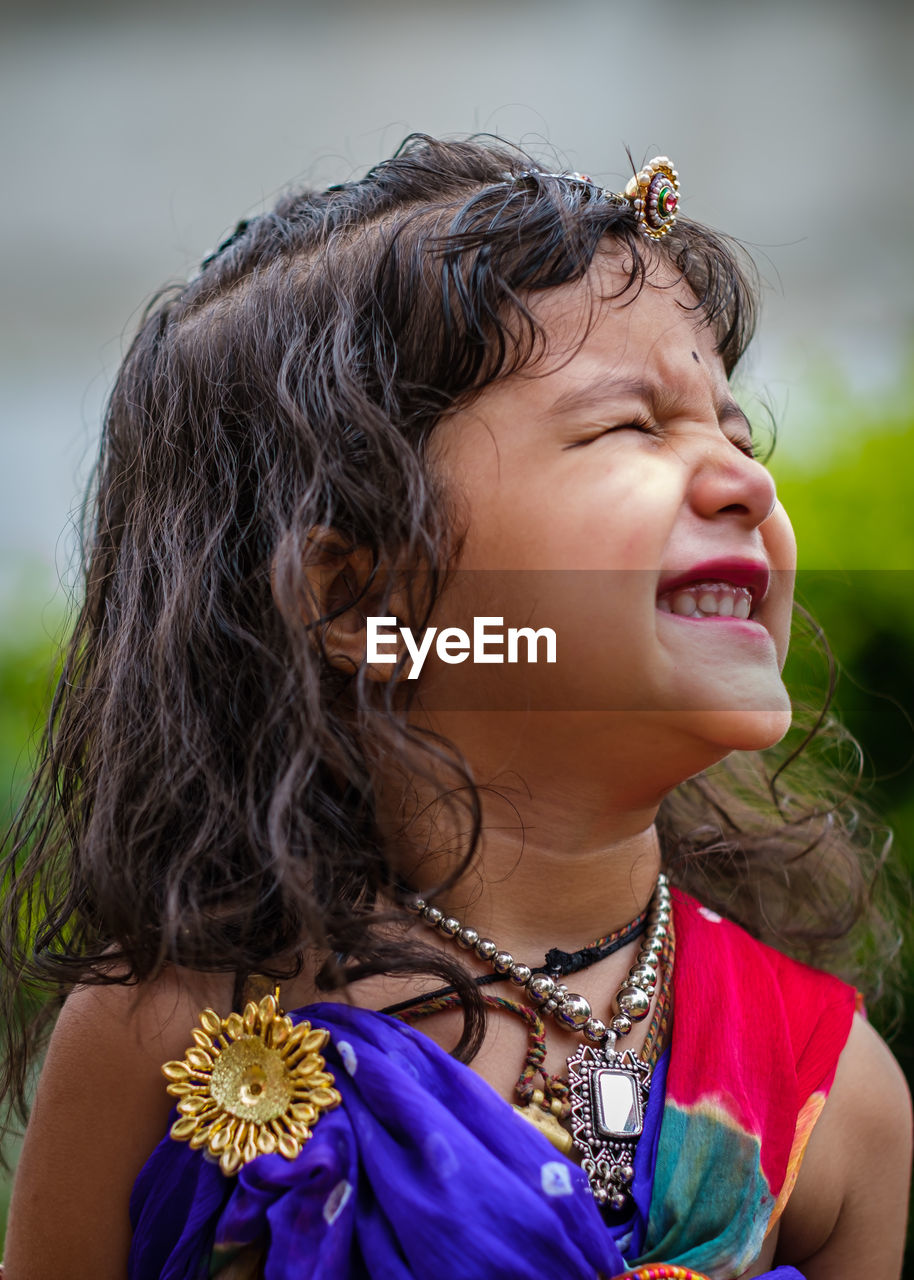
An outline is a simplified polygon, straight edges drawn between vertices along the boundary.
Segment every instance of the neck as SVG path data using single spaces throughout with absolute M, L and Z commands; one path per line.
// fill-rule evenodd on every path
M 552 946 L 570 952 L 624 926 L 641 913 L 650 902 L 660 869 L 659 845 L 653 826 L 634 835 L 612 842 L 558 849 L 550 840 L 540 845 L 530 833 L 524 843 L 522 863 L 519 859 L 520 849 L 484 836 L 482 855 L 486 870 L 486 877 L 467 877 L 430 899 L 435 905 L 481 933 L 526 962 L 538 965 Z
M 465 810 L 460 812 L 464 834 L 458 829 L 456 812 L 425 803 L 417 794 L 416 815 L 409 823 L 412 849 L 451 851 L 410 857 L 401 865 L 401 874 L 410 887 L 464 925 L 470 925 L 524 962 L 536 966 L 551 947 L 572 951 L 627 924 L 648 906 L 660 869 L 660 849 L 654 822 L 658 800 L 625 805 L 607 784 L 603 769 L 573 769 L 558 777 L 554 757 L 543 770 L 512 767 L 512 774 L 471 765 L 475 777 L 484 783 L 479 792 L 482 807 L 480 840 L 470 867 L 455 880 L 455 869 L 466 847 Z

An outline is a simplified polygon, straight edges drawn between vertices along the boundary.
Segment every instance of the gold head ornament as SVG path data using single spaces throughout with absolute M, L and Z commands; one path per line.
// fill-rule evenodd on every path
M 544 178 L 571 180 L 592 188 L 596 195 L 622 206 L 630 205 L 642 233 L 649 238 L 659 240 L 671 231 L 678 215 L 680 199 L 680 186 L 678 173 L 667 156 L 657 156 L 645 164 L 628 182 L 623 192 L 617 193 L 601 187 L 585 174 L 577 172 L 551 173 L 536 169 L 505 175 L 507 184 L 512 186 L 522 182 Z
M 678 211 L 680 186 L 678 173 L 667 156 L 657 156 L 651 160 L 629 180 L 622 194 L 631 202 L 642 231 L 650 238 L 659 239 L 669 233 L 675 222 Z

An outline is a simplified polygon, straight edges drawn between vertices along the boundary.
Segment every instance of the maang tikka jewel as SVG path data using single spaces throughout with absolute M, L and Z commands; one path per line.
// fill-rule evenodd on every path
M 632 208 L 642 233 L 650 239 L 660 239 L 669 233 L 675 224 L 680 202 L 680 186 L 678 173 L 667 156 L 657 156 L 645 164 L 628 182 L 622 193 L 614 193 L 600 187 L 586 175 L 574 172 L 560 174 L 529 170 L 510 176 L 509 181 L 516 182 L 530 177 L 541 176 L 577 181 L 595 188 L 599 195 L 622 206 L 628 205 Z
M 573 1139 L 597 1202 L 619 1211 L 628 1205 L 635 1147 L 643 1129 L 643 1119 L 651 1078 L 651 1066 L 629 1050 L 618 1052 L 616 1042 L 649 1013 L 671 927 L 672 907 L 668 879 L 661 873 L 654 892 L 646 932 L 635 964 L 611 1002 L 614 1012 L 608 1026 L 594 1015 L 588 1001 L 542 972 L 535 972 L 468 926 L 416 895 L 403 904 L 427 924 L 476 954 L 526 993 L 532 1003 L 567 1029 L 579 1033 L 587 1042 L 567 1059 Z

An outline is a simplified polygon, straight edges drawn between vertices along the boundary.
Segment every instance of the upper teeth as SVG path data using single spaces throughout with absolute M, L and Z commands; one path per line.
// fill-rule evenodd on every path
M 686 617 L 708 617 L 713 616 L 732 617 L 742 620 L 749 618 L 752 602 L 751 592 L 747 588 L 734 586 L 724 582 L 695 583 L 664 594 L 658 600 L 657 607 L 662 611 Z

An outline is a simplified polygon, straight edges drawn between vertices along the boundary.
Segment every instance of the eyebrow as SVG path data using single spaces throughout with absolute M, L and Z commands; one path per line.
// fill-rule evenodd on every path
M 657 417 L 663 417 L 676 411 L 681 403 L 681 397 L 665 385 L 636 378 L 619 378 L 609 374 L 605 374 L 584 386 L 560 395 L 545 413 L 547 418 L 557 417 L 571 412 L 603 405 L 609 399 L 630 396 L 649 403 Z M 714 405 L 719 422 L 736 421 L 752 435 L 751 423 L 733 397 L 727 396 Z

